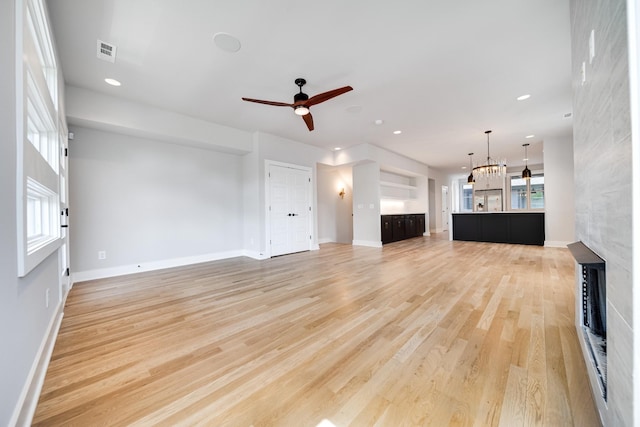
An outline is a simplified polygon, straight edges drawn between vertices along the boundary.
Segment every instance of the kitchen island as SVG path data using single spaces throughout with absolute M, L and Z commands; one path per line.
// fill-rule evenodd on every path
M 545 236 L 544 212 L 518 211 L 497 212 L 452 213 L 453 240 L 534 245 L 544 246 Z

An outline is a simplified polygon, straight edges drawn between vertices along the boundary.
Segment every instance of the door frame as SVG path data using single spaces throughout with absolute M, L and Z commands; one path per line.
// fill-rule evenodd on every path
M 69 133 L 65 123 L 60 120 L 59 127 L 59 153 L 58 157 L 59 161 L 59 199 L 60 221 L 61 230 L 60 235 L 61 244 L 58 249 L 58 276 L 59 280 L 58 289 L 58 301 L 64 306 L 66 298 L 73 284 L 70 275 L 70 238 L 69 200 L 70 196 L 69 191 L 69 140 L 73 138 L 73 134 Z
M 309 250 L 317 249 L 315 230 L 315 193 L 313 190 L 313 168 L 305 166 L 293 164 L 270 160 L 265 160 L 264 176 L 265 190 L 264 208 L 265 216 L 264 229 L 265 227 L 265 252 L 266 258 L 271 258 L 271 214 L 270 207 L 271 195 L 269 174 L 272 166 L 288 168 L 305 171 L 309 173 L 311 180 L 308 187 L 310 207 L 308 228 L 311 238 L 309 242 Z
M 444 233 L 444 231 L 448 231 L 450 227 L 449 220 L 450 215 L 449 188 L 447 185 L 442 185 L 441 188 L 441 217 L 442 225 L 441 229 Z

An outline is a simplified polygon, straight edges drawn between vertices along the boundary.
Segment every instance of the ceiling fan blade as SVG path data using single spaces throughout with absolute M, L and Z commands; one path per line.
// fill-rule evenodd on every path
M 312 116 L 310 112 L 308 114 L 301 116 L 306 124 L 310 132 L 314 130 L 314 125 Z
M 261 100 L 256 99 L 246 98 L 243 97 L 242 100 L 246 101 L 251 102 L 269 105 L 276 106 L 284 106 L 293 107 L 293 104 L 286 103 L 282 102 L 278 102 Z
M 309 99 L 305 104 L 307 106 L 312 106 L 328 100 L 335 97 L 350 91 L 354 89 L 350 86 L 346 86 L 341 88 L 325 92 L 314 96 Z

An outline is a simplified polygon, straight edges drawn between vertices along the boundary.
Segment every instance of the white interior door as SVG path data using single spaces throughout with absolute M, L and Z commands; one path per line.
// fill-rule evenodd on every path
M 310 250 L 311 238 L 310 205 L 311 196 L 310 171 L 296 168 L 273 165 L 269 165 L 270 210 L 270 236 L 271 256 L 275 256 L 302 251 Z

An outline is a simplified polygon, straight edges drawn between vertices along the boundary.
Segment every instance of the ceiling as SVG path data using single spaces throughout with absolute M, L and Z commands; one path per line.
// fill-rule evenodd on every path
M 572 111 L 569 0 L 488 0 L 482 1 L 418 0 L 388 1 L 350 0 L 303 1 L 299 0 L 188 0 L 52 0 L 48 2 L 56 43 L 66 83 L 244 130 L 265 132 L 312 145 L 330 148 L 370 143 L 417 160 L 445 172 L 466 172 L 460 169 L 469 163 L 468 152 L 475 152 L 474 159 L 481 162 L 487 156 L 486 130 L 491 129 L 491 157 L 507 158 L 509 166 L 523 165 L 523 143 L 530 142 L 529 164 L 542 163 L 543 141 L 558 135 L 571 135 L 572 119 L 564 116 Z M 351 84 L 354 90 L 311 108 L 316 128 L 311 133 L 292 109 L 244 102 L 241 96 L 290 103 L 298 89 L 293 81 L 300 76 L 308 80 L 304 90 L 309 96 Z M 212 37 L 220 31 L 235 36 L 242 46 L 234 54 L 218 47 Z M 117 45 L 117 56 L 114 64 L 96 58 L 97 39 Z M 123 84 L 118 88 L 106 85 L 104 78 L 115 78 Z M 527 101 L 515 100 L 523 93 L 532 95 Z

